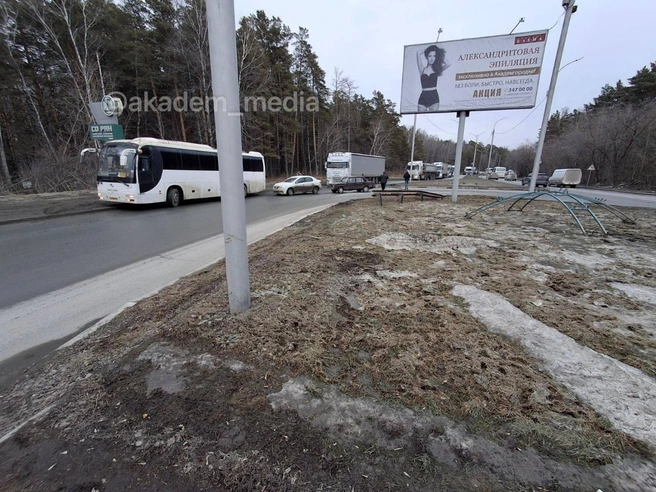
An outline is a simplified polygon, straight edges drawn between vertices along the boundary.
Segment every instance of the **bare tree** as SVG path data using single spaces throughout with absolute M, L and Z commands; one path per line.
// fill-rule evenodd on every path
M 91 32 L 99 17 L 97 11 L 89 9 L 87 0 L 79 0 L 75 3 L 64 0 L 52 0 L 48 2 L 44 2 L 37 0 L 27 0 L 26 5 L 32 17 L 40 24 L 60 62 L 66 67 L 66 71 L 86 118 L 86 123 L 92 123 L 93 119 L 88 105 L 99 97 L 100 92 L 99 76 L 94 58 L 94 52 Z M 60 21 L 65 27 L 65 38 L 61 36 L 61 31 L 53 25 L 53 21 Z M 79 6 L 80 21 L 75 23 L 73 11 L 74 6 Z

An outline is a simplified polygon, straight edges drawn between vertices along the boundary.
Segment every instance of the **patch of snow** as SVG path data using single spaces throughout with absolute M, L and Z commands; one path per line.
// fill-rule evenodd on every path
M 400 271 L 396 272 L 392 271 L 381 270 L 376 272 L 376 274 L 381 277 L 389 279 L 407 278 L 408 277 L 415 278 L 419 276 L 414 273 L 407 271 Z
M 577 264 L 593 270 L 597 269 L 601 266 L 609 266 L 615 264 L 616 260 L 603 255 L 594 253 L 586 254 L 582 254 L 571 251 L 563 250 L 548 253 L 551 257 L 555 259 L 560 263 L 566 264 L 571 263 Z
M 492 470 L 530 484 L 542 486 L 546 477 L 557 476 L 560 485 L 567 489 L 580 489 L 582 483 L 591 484 L 597 483 L 601 474 L 609 483 L 618 485 L 617 489 L 629 492 L 641 491 L 655 483 L 656 468 L 653 463 L 641 462 L 615 463 L 600 468 L 598 472 L 571 464 L 560 463 L 541 456 L 534 450 L 507 449 L 483 437 L 469 433 L 465 428 L 444 417 L 395 405 L 378 402 L 370 398 L 352 398 L 338 391 L 335 387 L 322 384 L 303 376 L 287 380 L 279 392 L 268 394 L 268 400 L 274 411 L 292 410 L 316 428 L 327 431 L 332 438 L 346 445 L 373 444 L 379 448 L 398 451 L 410 449 L 420 446 L 439 463 L 450 468 L 459 467 L 464 471 L 460 456 L 468 456 L 467 470 L 474 475 L 482 470 Z
M 567 387 L 603 415 L 620 430 L 634 437 L 656 445 L 656 383 L 652 378 L 635 368 L 579 344 L 569 337 L 525 314 L 499 295 L 465 285 L 456 285 L 452 293 L 468 300 L 470 313 L 493 332 L 505 334 L 518 339 L 531 355 L 542 360 L 546 369 L 554 379 Z
M 616 282 L 610 284 L 612 287 L 625 293 L 629 297 L 636 300 L 654 305 L 656 305 L 656 289 L 638 284 L 628 284 Z
M 458 251 L 464 254 L 474 254 L 478 248 L 499 247 L 499 243 L 489 240 L 464 236 L 446 236 L 428 239 L 424 237 L 417 237 L 402 233 L 386 233 L 367 240 L 367 242 L 384 248 L 390 250 L 418 250 L 436 253 L 453 252 Z

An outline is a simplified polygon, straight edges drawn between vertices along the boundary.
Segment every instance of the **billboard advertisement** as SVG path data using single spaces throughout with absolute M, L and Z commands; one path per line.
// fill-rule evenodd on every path
M 400 114 L 432 113 L 484 110 L 519 109 L 535 107 L 548 30 L 523 33 L 405 46 L 403 67 Z

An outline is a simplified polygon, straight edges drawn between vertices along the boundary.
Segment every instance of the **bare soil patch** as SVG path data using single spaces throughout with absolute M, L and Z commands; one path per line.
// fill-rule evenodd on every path
M 0 447 L 0 490 L 67 490 L 371 490 L 647 490 L 656 488 L 654 445 L 620 430 L 604 410 L 551 374 L 546 361 L 532 356 L 519 339 L 490 329 L 453 287 L 465 285 L 502 297 L 518 310 L 593 352 L 637 369 L 654 387 L 634 398 L 650 401 L 655 397 L 656 212 L 642 209 L 624 210 L 638 220 L 635 225 L 624 224 L 612 215 L 599 214 L 610 235 L 583 234 L 559 204 L 535 204 L 520 214 L 499 207 L 466 220 L 463 215 L 491 199 L 461 196 L 458 202 L 389 197 L 342 204 L 307 218 L 250 247 L 252 306 L 248 313 L 229 314 L 224 261 L 185 279 L 128 309 L 86 339 L 64 350 L 35 376 L 22 380 L 0 400 L 0 436 L 44 409 L 48 410 L 4 440 Z

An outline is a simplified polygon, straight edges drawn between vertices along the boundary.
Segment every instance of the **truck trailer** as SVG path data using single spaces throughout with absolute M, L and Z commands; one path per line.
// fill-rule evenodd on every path
M 379 183 L 379 177 L 385 170 L 385 157 L 347 152 L 334 152 L 328 154 L 327 160 L 325 164 L 327 185 L 331 185 L 340 181 L 344 178 L 353 176 L 362 177 L 375 183 Z

